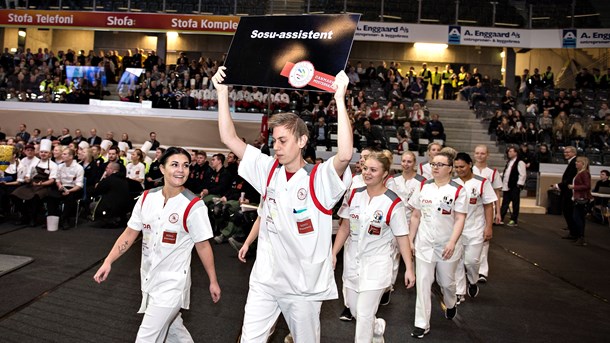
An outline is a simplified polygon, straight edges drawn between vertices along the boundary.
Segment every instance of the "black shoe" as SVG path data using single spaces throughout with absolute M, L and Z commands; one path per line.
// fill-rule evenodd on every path
M 578 238 L 574 244 L 574 245 L 579 246 L 587 246 L 587 244 L 583 237 L 579 237 L 581 238 Z
M 560 238 L 564 239 L 573 240 L 577 240 L 578 238 L 574 236 L 570 235 L 567 235 Z
M 445 312 L 445 317 L 450 320 L 451 320 L 456 316 L 457 312 L 457 306 L 452 307 L 454 308 L 447 308 Z
M 388 291 L 386 291 L 382 296 L 380 300 L 380 304 L 381 306 L 385 306 L 389 304 L 390 303 L 391 293 L 392 291 L 390 290 Z
M 475 298 L 478 294 L 479 292 L 479 288 L 477 284 L 470 284 L 468 287 L 468 291 L 467 289 L 468 294 L 471 298 Z
M 420 327 L 415 327 L 415 328 L 411 334 L 412 337 L 420 339 L 424 337 L 425 335 L 429 333 L 430 329 L 429 328 L 425 329 L 419 328 Z
M 482 274 L 479 274 L 479 278 L 477 282 L 478 283 L 483 283 L 483 284 L 487 283 L 487 276 Z
M 352 314 L 349 308 L 348 307 L 344 307 L 344 309 L 341 314 L 339 318 L 342 321 L 351 321 L 353 318 Z

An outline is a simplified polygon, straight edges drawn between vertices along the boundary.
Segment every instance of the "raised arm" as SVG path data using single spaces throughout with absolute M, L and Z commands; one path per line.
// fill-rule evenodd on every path
M 337 106 L 338 126 L 338 136 L 337 141 L 338 147 L 338 151 L 334 160 L 334 167 L 338 175 L 343 175 L 351 160 L 353 152 L 353 133 L 345 102 L 345 98 L 347 87 L 349 83 L 349 79 L 343 70 L 336 75 L 333 87 L 335 90 L 334 98 Z
M 228 87 L 222 83 L 226 75 L 225 71 L 226 67 L 223 66 L 219 67 L 217 73 L 212 78 L 213 84 L 217 91 L 219 116 L 218 117 L 218 124 L 221 141 L 240 159 L 242 159 L 246 149 L 246 145 L 237 134 L 232 117 L 230 113 L 229 106 Z

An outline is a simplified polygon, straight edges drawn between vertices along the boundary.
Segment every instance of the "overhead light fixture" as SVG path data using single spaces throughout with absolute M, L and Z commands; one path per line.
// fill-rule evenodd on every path
M 399 16 L 385 15 L 381 15 L 378 17 L 383 18 L 400 20 L 403 19 Z
M 174 39 L 178 38 L 179 35 L 178 32 L 174 31 L 168 31 L 166 34 L 167 38 Z
M 506 55 L 504 51 L 500 52 L 500 54 L 501 58 L 505 58 L 505 54 Z
M 439 22 L 439 20 L 437 19 L 426 19 L 422 18 L 421 20 L 420 18 L 420 22 Z
M 21 30 L 18 31 L 18 36 L 22 37 L 26 37 L 27 33 L 25 32 L 27 31 Z
M 498 25 L 501 26 L 518 27 L 520 26 L 519 24 L 509 23 L 496 22 L 495 25 L 498 26 Z
M 478 22 L 474 20 L 465 20 L 459 19 L 458 22 L 463 23 L 468 23 L 475 24 Z
M 532 17 L 532 20 L 550 20 L 551 18 L 547 16 L 545 17 Z
M 418 42 L 414 44 L 414 47 L 419 50 L 419 49 L 428 51 L 429 52 L 439 52 L 448 48 L 447 44 L 427 43 L 422 43 Z

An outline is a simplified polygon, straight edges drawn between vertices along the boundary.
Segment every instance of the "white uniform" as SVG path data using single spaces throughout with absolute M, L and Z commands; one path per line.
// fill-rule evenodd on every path
M 457 294 L 464 295 L 467 289 L 466 276 L 469 284 L 476 284 L 478 279 L 480 263 L 480 258 L 484 241 L 484 232 L 486 224 L 484 205 L 489 204 L 493 204 L 497 199 L 495 192 L 488 180 L 475 174 L 472 178 L 464 183 L 460 178 L 453 180 L 463 186 L 468 198 L 468 212 L 461 239 L 464 249 L 461 261 L 458 265 L 456 272 Z
M 376 320 L 375 315 L 379 305 L 380 298 L 393 281 L 391 277 L 397 248 L 395 242 L 395 236 L 403 236 L 409 234 L 402 200 L 396 193 L 389 189 L 382 195 L 370 198 L 365 186 L 352 190 L 347 203 L 348 207 L 342 207 L 339 216 L 350 222 L 350 234 L 346 241 L 344 248 L 344 254 L 343 281 L 346 288 L 348 306 L 356 320 L 356 342 L 370 343 L 373 337 L 373 330 Z
M 145 172 L 145 166 L 143 163 L 139 162 L 135 165 L 131 162 L 129 162 L 126 167 L 126 178 L 134 180 L 138 179 L 142 179 L 141 183 L 142 187 L 144 186 Z
M 213 235 L 207 212 L 207 208 L 197 196 L 187 190 L 169 199 L 166 204 L 161 187 L 144 192 L 134 207 L 128 226 L 131 230 L 142 231 L 141 287 L 143 297 L 139 313 L 146 313 L 138 333 L 136 342 L 163 342 L 167 333 L 167 342 L 193 342 L 192 338 L 184 326 L 179 312 L 180 308 L 188 309 L 190 304 L 190 293 L 191 279 L 190 274 L 191 256 L 195 243 L 210 239 Z
M 466 193 L 460 185 L 452 181 L 442 187 L 438 187 L 433 180 L 428 180 L 420 188 L 415 191 L 409 200 L 409 205 L 421 212 L 420 222 L 415 239 L 416 274 L 417 294 L 415 320 L 415 327 L 427 329 L 429 325 L 431 309 L 431 287 L 435 277 L 436 268 L 437 281 L 443 293 L 444 302 L 448 309 L 456 306 L 456 295 L 455 271 L 462 253 L 463 247 L 459 238 L 456 243 L 453 255 L 445 261 L 442 257 L 442 253 L 452 234 L 455 220 L 455 212 L 468 214 L 468 205 Z
M 62 186 L 67 188 L 71 188 L 77 186 L 83 188 L 84 186 L 84 170 L 82 166 L 75 161 L 73 161 L 69 167 L 64 163 L 58 165 L 57 180 L 61 182 Z
M 19 168 L 23 169 L 23 173 L 21 173 L 21 179 L 19 173 L 18 174 L 17 182 L 18 181 L 22 183 L 26 181 L 24 179 L 26 175 L 27 176 L 30 177 L 31 171 L 32 168 L 37 165 L 40 161 L 41 160 L 37 157 L 33 157 L 32 160 L 26 157 L 22 158 L 19 164 Z
M 492 169 L 488 167 L 481 169 L 473 165 L 473 174 L 486 178 L 491 183 L 493 190 L 500 190 L 502 187 L 502 180 L 496 168 Z M 489 241 L 483 242 L 483 247 L 480 259 L 481 259 L 481 262 L 479 270 L 479 274 L 483 275 L 487 277 L 489 274 L 488 253 L 489 249 Z M 498 202 L 497 206 L 501 205 Z M 494 219 L 495 217 L 495 211 L 494 213 Z
M 428 180 L 432 178 L 432 172 L 431 167 L 429 162 L 425 162 L 427 163 L 420 163 L 417 169 L 417 173 L 421 175 L 427 179 Z
M 48 174 L 48 179 L 52 179 L 56 180 L 57 178 L 58 165 L 54 162 L 49 159 L 45 162 L 40 160 L 35 164 L 31 164 L 29 169 L 25 169 L 25 177 L 32 179 L 37 173 L 36 167 L 40 167 L 40 168 L 44 169 L 44 173 Z
M 265 342 L 279 314 L 283 312 L 295 342 L 320 342 L 319 312 L 322 300 L 336 299 L 338 295 L 332 265 L 332 207 L 341 198 L 351 181 L 351 174 L 348 167 L 341 180 L 333 166 L 334 157 L 316 166 L 307 165 L 299 170 L 288 181 L 285 168 L 273 158 L 261 153 L 260 150 L 248 145 L 239 168 L 239 174 L 259 192 L 264 195 L 256 261 L 253 267 L 249 283 L 250 289 L 246 305 L 241 342 Z

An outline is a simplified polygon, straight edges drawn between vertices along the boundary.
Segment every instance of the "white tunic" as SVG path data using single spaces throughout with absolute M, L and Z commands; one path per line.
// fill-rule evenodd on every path
M 418 168 L 417 169 L 417 173 L 421 175 L 427 179 L 428 180 L 432 178 L 432 172 L 430 164 L 427 162 L 425 163 L 420 163 Z
M 29 169 L 26 169 L 25 173 L 25 177 L 29 177 L 31 180 L 37 173 L 36 167 L 39 167 L 43 169 L 45 174 L 48 174 L 48 179 L 52 179 L 57 180 L 57 175 L 58 165 L 54 162 L 49 159 L 45 162 L 39 160 L 37 164 L 32 164 Z
M 19 164 L 19 168 L 22 168 L 24 172 L 21 174 L 21 178 L 19 178 L 19 173 L 18 176 L 18 181 L 23 183 L 24 181 L 24 177 L 26 176 L 30 177 L 31 173 L 30 172 L 32 167 L 36 165 L 41 161 L 38 157 L 34 157 L 31 159 L 25 157 L 21 159 Z
M 421 188 L 422 183 L 426 181 L 426 178 L 418 174 L 414 174 L 416 175 L 412 178 L 406 181 L 403 175 L 398 176 L 394 178 L 394 183 L 396 184 L 396 188 L 395 192 L 400 196 L 405 206 L 404 206 L 407 222 L 409 224 L 413 208 L 408 205 L 409 200 L 413 194 L 416 190 Z
M 482 169 L 477 168 L 479 167 L 473 166 L 472 170 L 474 174 L 482 177 L 487 179 L 491 184 L 491 185 L 494 190 L 501 189 L 502 187 L 502 180 L 496 168 L 491 169 L 493 168 L 486 167 Z
M 84 170 L 82 166 L 75 161 L 73 161 L 69 167 L 64 163 L 60 164 L 58 167 L 57 177 L 58 176 L 57 180 L 61 182 L 62 186 L 69 188 L 77 186 L 83 188 L 84 182 Z
M 497 199 L 496 194 L 489 181 L 482 177 L 475 175 L 465 183 L 459 177 L 453 180 L 463 186 L 468 198 L 468 212 L 462 235 L 462 243 L 465 245 L 479 244 L 484 242 L 484 232 L 486 225 L 486 221 L 484 207 L 485 204 L 493 204 Z
M 343 281 L 345 286 L 358 292 L 389 288 L 392 282 L 394 260 L 397 250 L 395 242 L 395 236 L 403 236 L 408 234 L 408 228 L 404 210 L 404 204 L 396 193 L 388 189 L 384 194 L 370 198 L 365 187 L 353 189 L 346 204 L 339 213 L 340 217 L 349 220 L 350 226 L 350 235 L 345 244 L 345 254 L 343 274 Z
M 148 304 L 161 307 L 173 307 L 178 305 L 188 310 L 190 302 L 190 288 L 191 284 L 190 269 L 192 251 L 195 243 L 204 241 L 213 237 L 212 229 L 209 221 L 207 208 L 201 200 L 191 192 L 187 190 L 171 198 L 164 204 L 165 199 L 159 187 L 143 193 L 134 207 L 131 218 L 128 223 L 128 227 L 137 231 L 142 231 L 141 287 L 143 298 L 139 313 L 144 313 Z
M 338 298 L 332 265 L 332 208 L 337 201 L 341 199 L 351 180 L 351 174 L 348 167 L 341 180 L 337 174 L 333 165 L 334 157 L 317 166 L 317 169 L 307 172 L 308 165 L 297 171 L 288 182 L 284 166 L 276 165 L 276 159 L 264 154 L 248 144 L 242 161 L 239 166 L 239 174 L 259 192 L 264 195 L 256 260 L 250 278 L 250 286 L 256 285 L 272 296 L 312 300 L 317 301 Z M 313 190 L 309 183 L 313 182 Z
M 127 178 L 134 180 L 138 179 L 142 179 L 143 180 L 139 183 L 144 184 L 145 174 L 145 166 L 143 163 L 139 162 L 135 165 L 131 162 L 127 164 L 126 169 L 126 174 Z
M 452 262 L 458 260 L 462 255 L 463 247 L 459 238 L 456 244 L 452 257 L 447 260 L 443 260 L 442 255 L 444 248 L 449 241 L 453 233 L 453 228 L 456 212 L 468 214 L 468 200 L 465 192 L 460 185 L 452 181 L 445 185 L 439 188 L 432 179 L 425 182 L 421 189 L 417 189 L 411 197 L 409 201 L 410 206 L 421 211 L 420 223 L 418 229 L 415 240 L 416 257 L 426 262 L 430 263 L 442 261 Z

